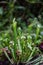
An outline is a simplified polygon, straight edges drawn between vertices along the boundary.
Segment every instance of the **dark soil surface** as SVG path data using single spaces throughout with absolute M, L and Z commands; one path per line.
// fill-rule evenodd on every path
M 0 57 L 5 58 L 2 60 L 0 60 L 0 65 L 17 65 L 16 63 L 12 64 L 10 64 L 10 63 L 4 54 Z M 35 59 L 40 55 L 38 54 L 34 56 L 34 58 L 29 61 L 31 61 Z M 25 65 L 25 63 L 19 63 L 18 65 Z M 33 65 L 35 63 L 29 64 L 29 63 L 26 65 Z M 43 62 L 39 64 L 39 65 L 43 65 Z M 9 53 L 9 55 L 11 59 L 11 55 Z
M 11 64 L 7 61 L 0 61 L 0 65 L 18 65 L 14 63 L 15 64 Z M 19 63 L 19 65 L 24 65 L 26 64 Z M 38 64 L 41 65 L 43 65 L 43 63 Z M 32 64 L 27 64 L 30 65 L 34 65 Z

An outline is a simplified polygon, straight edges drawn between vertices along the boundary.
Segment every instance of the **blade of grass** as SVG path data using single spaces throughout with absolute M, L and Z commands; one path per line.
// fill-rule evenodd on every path
M 12 65 L 13 63 L 10 58 L 6 51 L 4 51 L 4 53 L 8 59 L 11 63 Z
M 35 43 L 37 41 L 40 30 L 40 25 L 37 25 L 36 34 Z
M 12 65 L 13 63 L 10 58 L 6 51 L 3 51 L 6 56 L 11 63 Z M 0 44 L 1 48 L 3 48 L 2 44 L 1 46 Z
M 10 46 L 9 49 L 11 50 L 11 54 L 14 60 L 15 62 L 16 60 L 14 52 L 14 48 L 13 50 Z
M 16 60 L 16 56 L 17 44 L 17 23 L 14 18 L 13 23 L 12 27 L 13 25 L 13 30 L 14 38 L 14 50 L 15 58 Z
M 27 61 L 28 63 L 32 57 L 32 56 L 34 53 L 36 49 L 35 47 L 34 47 Z

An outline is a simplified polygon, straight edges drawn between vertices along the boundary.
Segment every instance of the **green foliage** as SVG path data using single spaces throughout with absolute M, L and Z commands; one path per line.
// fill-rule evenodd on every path
M 43 4 L 40 3 L 37 4 L 37 3 L 34 3 L 32 4 L 32 3 L 30 3 L 30 2 L 38 2 L 39 1 L 40 2 L 40 0 L 30 0 L 30 2 L 29 2 L 29 0 L 26 0 L 24 1 L 24 5 L 22 6 L 22 5 L 20 5 L 20 3 L 23 4 L 23 2 L 20 1 L 18 0 L 18 1 L 16 0 L 14 1 L 14 0 L 10 0 L 10 1 L 8 1 L 6 0 L 6 1 L 2 1 L 0 2 L 0 30 L 5 29 L 7 28 L 7 30 L 11 23 L 12 23 L 13 18 L 15 17 L 17 21 L 22 26 L 23 24 L 21 23 L 26 22 L 26 24 L 28 24 L 31 23 L 31 21 L 29 21 L 30 17 L 32 20 L 33 18 L 37 17 L 38 20 L 39 20 L 39 22 L 41 22 L 43 24 Z M 38 8 L 35 7 L 38 7 Z M 25 3 L 27 3 L 25 4 Z M 39 10 L 38 9 L 39 8 Z M 38 14 L 38 13 L 40 13 Z M 19 4 L 18 4 L 19 3 Z M 40 6 L 41 5 L 41 6 Z M 25 7 L 24 6 L 25 6 Z M 33 8 L 33 9 L 32 8 Z M 31 9 L 32 9 L 32 10 Z M 36 16 L 37 15 L 37 16 Z
M 11 63 L 16 62 L 16 63 L 21 62 L 29 62 L 35 54 L 40 52 L 39 48 L 35 45 L 39 45 L 39 42 L 36 42 L 40 40 L 41 43 L 42 36 L 40 39 L 38 38 L 42 35 L 38 34 L 40 33 L 41 25 L 39 23 L 35 23 L 34 25 L 34 23 L 30 24 L 27 28 L 27 29 L 26 33 L 25 30 L 23 33 L 23 30 L 19 27 L 17 27 L 17 23 L 14 18 L 13 22 L 11 32 L 12 30 L 12 34 L 10 33 L 12 36 L 8 35 L 10 34 L 6 32 L 4 36 L 4 34 L 2 34 L 2 39 L 0 40 L 1 44 L 0 43 L 0 48 L 6 48 L 7 47 L 10 52 L 12 56 L 13 62 L 11 60 L 9 56 L 6 51 L 6 49 L 4 52 L 6 56 Z M 35 24 L 36 26 L 35 33 L 33 29 L 33 28 Z M 34 32 L 35 36 L 33 41 L 33 39 L 32 36 Z M 4 39 L 5 42 L 3 42 Z M 12 41 L 11 39 L 12 37 Z M 6 39 L 6 40 L 5 41 L 5 39 Z M 4 47 L 4 45 L 5 45 L 5 46 Z
M 39 63 L 40 61 L 40 64 L 43 60 L 43 55 L 42 54 L 43 54 L 40 50 L 39 47 L 36 47 L 40 45 L 40 44 L 43 40 L 43 4 L 40 2 L 43 2 L 42 0 L 21 0 L 23 1 L 19 0 L 8 0 L 10 1 L 7 0 L 5 1 L 0 1 L 0 55 L 3 51 L 4 52 L 9 61 L 13 64 L 15 61 L 17 64 L 18 65 L 19 62 L 26 63 L 27 63 L 27 65 L 28 65 L 28 62 L 30 63 L 35 62 L 35 64 L 33 65 L 38 65 Z M 36 59 L 30 62 L 30 60 L 37 54 L 39 54 L 40 57 L 39 57 Z M 7 52 L 8 50 L 9 51 L 12 57 L 11 60 Z M 5 50 L 1 50 L 4 49 L 5 49 Z M 40 55 L 41 53 L 41 56 Z M 7 51 L 6 50 L 7 49 Z

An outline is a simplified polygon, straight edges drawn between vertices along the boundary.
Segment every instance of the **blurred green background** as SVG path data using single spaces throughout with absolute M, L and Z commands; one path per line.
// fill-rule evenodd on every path
M 22 26 L 30 24 L 34 19 L 35 17 L 37 20 L 38 21 L 43 25 L 43 0 L 0 0 L 0 30 L 9 29 L 9 25 L 10 27 L 13 19 L 13 18 L 17 18 L 16 19 L 18 23 L 18 25 Z

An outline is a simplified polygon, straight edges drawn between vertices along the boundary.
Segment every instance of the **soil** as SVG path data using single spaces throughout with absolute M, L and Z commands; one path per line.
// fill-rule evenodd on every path
M 5 60 L 0 60 L 0 65 L 17 65 L 16 63 L 12 64 L 10 64 L 10 63 L 6 57 L 4 56 L 6 55 L 2 55 L 2 56 L 4 59 Z M 38 55 L 37 55 L 35 56 L 34 57 L 32 60 L 29 61 L 31 61 L 38 57 Z M 25 65 L 25 63 L 19 63 L 18 65 Z M 39 64 L 39 65 L 43 65 L 43 62 Z M 29 65 L 34 65 L 32 64 L 26 64 Z
M 18 65 L 14 63 L 15 64 L 10 64 L 9 61 L 0 61 L 0 65 Z M 24 65 L 26 64 L 20 63 L 18 64 L 20 65 Z M 43 65 L 43 63 L 38 64 L 41 65 Z M 32 64 L 27 64 L 30 65 L 34 65 Z

